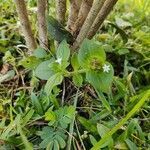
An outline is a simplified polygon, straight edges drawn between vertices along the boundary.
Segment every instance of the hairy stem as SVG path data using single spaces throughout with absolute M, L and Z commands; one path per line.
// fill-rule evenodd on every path
M 56 0 L 56 13 L 58 21 L 62 24 L 66 23 L 65 22 L 66 6 L 66 0 Z
M 21 28 L 23 33 L 24 39 L 25 37 L 26 44 L 30 52 L 34 50 L 35 48 L 36 50 L 36 42 L 33 35 L 30 22 L 29 21 L 28 15 L 25 2 L 24 0 L 14 0 L 14 2 L 16 6 L 17 12 L 20 20 L 21 26 Z
M 90 30 L 87 36 L 87 38 L 91 39 L 96 33 L 104 21 L 111 11 L 116 3 L 117 3 L 118 0 L 106 0 L 103 6 L 99 12 Z
M 47 0 L 38 0 L 37 3 L 38 12 L 37 10 L 38 27 L 39 37 L 39 42 L 41 47 L 47 49 L 48 45 L 47 34 L 46 17 L 47 9 Z

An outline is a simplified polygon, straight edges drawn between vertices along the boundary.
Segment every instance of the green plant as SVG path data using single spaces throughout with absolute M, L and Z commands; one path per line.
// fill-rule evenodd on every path
M 87 40 L 85 40 L 82 45 L 79 51 L 79 54 L 74 54 L 71 59 L 71 64 L 74 70 L 70 72 L 66 69 L 70 64 L 70 50 L 66 42 L 65 41 L 61 42 L 61 43 L 56 51 L 56 59 L 52 58 L 41 63 L 35 68 L 35 76 L 39 77 L 41 79 L 45 79 L 49 78 L 45 86 L 45 91 L 48 96 L 51 94 L 54 87 L 62 83 L 64 77 L 73 77 L 73 81 L 77 86 L 81 86 L 83 82 L 82 75 L 86 73 L 86 80 L 94 87 L 97 92 L 97 93 L 101 93 L 101 94 L 98 95 L 102 95 L 102 93 L 103 92 L 107 93 L 110 90 L 113 79 L 113 69 L 110 63 L 106 62 L 106 55 L 101 45 L 98 44 L 93 41 Z M 108 105 L 106 100 L 103 100 L 105 105 Z M 31 66 L 33 66 L 33 63 L 31 63 Z
M 85 39 L 81 45 L 79 44 L 79 51 L 73 51 L 74 44 L 76 36 L 78 36 L 80 27 L 75 29 L 69 19 L 66 28 L 60 24 L 61 18 L 56 19 L 55 14 L 55 0 L 49 3 L 49 12 L 52 16 L 47 17 L 49 30 L 47 44 L 43 46 L 43 39 L 36 36 L 39 29 L 36 26 L 37 19 L 35 11 L 37 1 L 27 1 L 31 21 L 34 33 L 35 39 L 39 45 L 29 57 L 28 48 L 24 45 L 25 41 L 18 33 L 18 25 L 14 11 L 14 5 L 10 5 L 11 1 L 0 1 L 1 14 L 0 31 L 0 121 L 0 149 L 4 150 L 13 149 L 32 149 L 51 150 L 68 149 L 66 150 L 79 149 L 126 149 L 133 150 L 140 149 L 147 150 L 150 146 L 149 120 L 150 116 L 149 98 L 150 98 L 150 77 L 149 67 L 150 63 L 149 42 L 149 5 L 150 0 L 140 0 L 118 1 L 117 7 L 115 7 L 114 11 L 104 23 L 93 38 L 92 40 Z M 97 4 L 103 1 L 95 0 Z M 80 26 L 81 21 L 74 26 Z M 82 39 L 81 33 L 78 39 Z

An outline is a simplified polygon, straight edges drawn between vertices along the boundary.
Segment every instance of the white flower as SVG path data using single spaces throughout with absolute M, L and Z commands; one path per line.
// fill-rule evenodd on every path
M 109 73 L 110 69 L 110 65 L 104 64 L 102 68 L 103 68 L 103 72 L 105 72 Z
M 60 65 L 62 61 L 62 58 L 58 58 L 55 62 L 59 63 Z

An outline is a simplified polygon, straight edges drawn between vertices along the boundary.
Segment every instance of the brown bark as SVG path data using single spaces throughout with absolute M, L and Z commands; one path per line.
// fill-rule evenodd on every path
M 89 13 L 80 31 L 78 36 L 77 37 L 76 42 L 74 44 L 73 48 L 76 49 L 82 42 L 86 36 L 96 17 L 98 13 L 102 7 L 105 1 L 106 0 L 95 0 L 93 3 L 93 4 Z
M 111 11 L 116 3 L 117 3 L 118 0 L 106 0 L 103 6 L 99 12 L 90 30 L 87 36 L 87 38 L 91 39 L 96 33 L 104 21 Z
M 18 15 L 20 20 L 22 32 L 23 32 L 23 36 L 25 37 L 26 44 L 29 49 L 29 51 L 34 51 L 32 50 L 36 49 L 36 42 L 33 35 L 30 22 L 29 21 L 28 15 L 27 12 L 26 5 L 24 0 L 14 0 L 16 7 Z
M 58 20 L 61 24 L 64 24 L 65 22 L 66 6 L 66 0 L 56 0 L 56 16 Z
M 93 2 L 93 0 L 82 0 L 82 2 L 79 12 L 78 17 L 74 25 L 72 31 L 73 29 L 73 33 L 75 37 L 76 37 L 80 30 L 89 12 Z
M 41 47 L 45 49 L 47 49 L 48 45 L 47 34 L 46 17 L 47 9 L 47 0 L 38 0 L 37 3 L 37 9 L 38 7 L 37 14 L 38 26 L 39 38 L 39 42 Z
M 77 19 L 78 15 L 82 0 L 70 0 L 70 9 L 68 19 L 67 25 L 67 29 L 71 31 L 75 22 Z

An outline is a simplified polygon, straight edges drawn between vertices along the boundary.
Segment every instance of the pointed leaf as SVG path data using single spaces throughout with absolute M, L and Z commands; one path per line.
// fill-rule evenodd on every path
M 44 61 L 38 65 L 35 71 L 35 73 L 36 77 L 37 77 L 43 80 L 48 80 L 54 73 L 50 68 L 49 66 L 51 62 L 52 63 L 54 60 L 55 59 L 52 59 Z
M 62 59 L 62 61 L 68 61 L 68 60 L 70 56 L 70 50 L 68 45 L 66 41 L 67 40 L 63 40 L 59 45 L 59 46 L 56 52 L 57 59 Z
M 107 134 L 107 133 L 109 130 L 109 128 L 108 128 L 102 124 L 98 124 L 97 127 L 99 135 L 102 137 L 106 134 Z M 108 138 L 106 142 L 102 145 L 101 145 L 100 149 L 101 148 L 111 145 L 112 147 L 113 143 L 113 140 L 111 136 L 110 138 Z
M 130 150 L 138 150 L 137 145 L 136 147 L 135 142 L 134 144 L 131 140 L 127 139 L 125 141 L 128 146 Z
M 49 78 L 45 86 L 45 91 L 47 95 L 50 95 L 52 90 L 55 86 L 60 84 L 62 82 L 63 78 L 63 76 L 59 73 L 55 74 L 53 76 Z
M 34 49 L 33 56 L 34 56 L 38 58 L 43 58 L 47 56 L 47 51 L 46 53 L 45 49 L 39 47 L 39 49 L 38 47 L 35 51 Z
M 78 57 L 77 53 L 74 53 L 71 58 L 71 64 L 74 70 L 78 70 L 80 66 L 78 61 Z
M 81 74 L 75 74 L 73 77 L 73 82 L 77 87 L 81 87 L 82 85 L 83 79 Z
M 43 111 L 44 113 L 42 105 L 40 101 L 35 94 L 35 93 L 32 92 L 31 94 L 31 98 L 32 104 L 38 114 L 43 115 Z
M 48 16 L 47 18 L 47 22 L 48 32 L 50 36 L 50 37 L 59 42 L 63 42 L 61 41 L 65 40 L 68 42 L 66 43 L 72 44 L 74 40 L 74 39 L 71 33 L 64 28 L 56 19 L 51 16 Z

